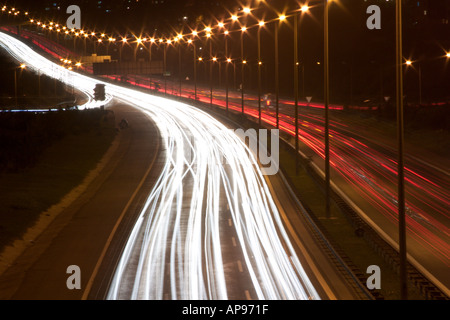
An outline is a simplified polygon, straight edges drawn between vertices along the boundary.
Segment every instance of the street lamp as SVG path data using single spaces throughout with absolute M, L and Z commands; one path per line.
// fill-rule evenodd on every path
M 137 56 L 138 48 L 139 50 L 141 44 L 143 43 L 143 39 L 141 38 L 136 38 L 136 46 L 134 52 L 135 57 L 133 58 L 135 58 L 135 62 L 139 61 L 137 60 Z
M 217 58 L 213 58 L 212 45 L 211 32 L 210 34 L 211 28 L 208 27 L 204 30 L 209 33 L 206 34 L 207 40 L 211 41 L 209 43 L 209 57 L 210 77 L 210 105 L 212 108 L 213 102 L 213 60 Z
M 197 60 L 202 61 L 200 59 L 200 58 L 197 59 L 197 47 L 194 41 L 192 41 L 193 48 L 194 62 L 194 97 L 196 102 L 197 100 Z M 196 36 L 197 34 L 196 30 L 195 32 L 194 30 L 193 35 Z
M 25 64 L 21 64 L 19 67 L 15 68 L 14 76 L 15 90 L 15 106 L 17 109 L 18 103 L 18 93 L 17 76 L 17 70 L 21 70 L 21 72 L 26 69 L 26 65 Z
M 276 105 L 276 126 L 278 130 L 279 128 L 279 96 L 280 92 L 279 87 L 279 29 L 280 23 L 281 23 L 286 20 L 286 17 L 284 14 L 280 15 L 278 21 L 275 22 L 275 30 L 274 34 L 275 40 L 275 83 Z
M 229 108 L 229 64 L 232 63 L 232 59 L 231 58 L 227 58 L 226 62 L 226 71 L 225 69 L 226 77 L 226 110 L 228 116 Z
M 295 138 L 296 160 L 296 173 L 298 173 L 298 169 L 299 139 L 299 68 L 298 45 L 298 33 L 299 25 L 298 27 L 300 15 L 297 12 L 294 16 L 294 86 L 295 108 Z M 303 5 L 300 10 L 301 13 L 305 13 L 309 11 L 309 6 Z
M 241 111 L 243 115 L 244 113 L 244 108 L 245 108 L 244 104 L 245 94 L 244 96 L 244 91 L 245 85 L 244 87 L 245 77 L 245 66 L 247 62 L 246 61 L 244 57 L 244 35 L 247 29 L 245 26 L 241 28 L 241 36 L 240 40 L 241 40 L 240 44 L 241 48 L 241 58 L 242 62 L 241 67 Z
M 402 300 L 406 300 L 408 295 L 406 265 L 407 261 L 406 242 L 406 211 L 405 194 L 404 151 L 404 126 L 403 73 L 403 55 L 402 16 L 402 1 L 396 1 L 396 11 L 395 16 L 396 26 L 396 94 L 397 116 L 397 128 L 398 150 L 398 171 L 397 175 L 398 181 L 398 219 L 399 223 L 398 227 L 399 235 L 399 258 L 400 292 Z M 409 65 L 411 65 L 412 61 L 409 61 Z
M 261 85 L 262 87 L 261 81 L 262 83 L 261 76 L 262 78 L 261 71 L 262 64 L 261 53 L 261 29 L 264 27 L 265 23 L 264 21 L 260 21 L 259 24 L 258 32 L 257 37 L 258 60 L 258 105 L 259 125 L 261 126 L 262 115 L 261 104 L 261 100 L 262 90 Z
M 325 136 L 325 176 L 326 210 L 326 217 L 330 218 L 331 200 L 331 189 L 330 162 L 330 147 L 329 118 L 329 93 L 330 89 L 329 70 L 329 15 L 330 1 L 325 0 L 324 9 L 324 99 L 325 121 L 325 128 L 324 132 Z
M 418 63 L 418 72 L 419 90 L 419 105 L 422 105 L 422 74 L 421 65 L 422 64 Z M 413 66 L 413 62 L 411 60 L 407 60 L 405 63 L 407 67 L 407 68 Z

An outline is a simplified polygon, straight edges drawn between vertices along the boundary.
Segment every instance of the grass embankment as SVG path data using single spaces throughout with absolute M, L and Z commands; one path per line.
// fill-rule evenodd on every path
M 44 114 L 0 114 L 0 159 L 0 249 L 16 240 L 36 221 L 40 214 L 59 202 L 61 198 L 75 187 L 80 184 L 89 171 L 94 169 L 111 144 L 116 134 L 114 120 L 106 111 L 96 110 L 87 110 L 83 111 L 67 111 Z
M 357 236 L 354 229 L 344 214 L 336 205 L 332 204 L 331 209 L 331 217 L 327 219 L 325 209 L 325 197 L 323 191 L 302 166 L 299 166 L 298 175 L 295 171 L 295 158 L 292 153 L 281 148 L 280 151 L 280 165 L 284 172 L 290 179 L 295 189 L 300 196 L 303 203 L 308 206 L 319 221 L 322 228 L 324 228 L 330 237 L 332 242 L 338 245 L 360 271 L 365 274 L 368 266 L 373 265 L 379 266 L 381 270 L 381 288 L 379 291 L 385 300 L 395 300 L 400 299 L 400 290 L 399 277 L 391 268 L 369 245 L 363 238 Z M 415 287 L 409 286 L 409 299 L 422 300 L 424 298 Z

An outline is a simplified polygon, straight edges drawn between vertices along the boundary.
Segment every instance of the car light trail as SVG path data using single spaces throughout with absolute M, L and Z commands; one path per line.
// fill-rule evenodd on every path
M 227 281 L 223 265 L 220 238 L 219 216 L 225 213 L 219 201 L 225 197 L 245 260 L 245 264 L 258 299 L 320 299 L 305 272 L 291 244 L 267 185 L 256 161 L 246 146 L 235 134 L 209 115 L 191 106 L 121 87 L 105 83 L 109 99 L 115 98 L 135 106 L 154 119 L 164 140 L 167 157 L 162 173 L 147 200 L 131 233 L 115 273 L 108 299 L 164 299 L 164 292 L 170 291 L 170 299 L 227 299 Z M 19 61 L 24 62 L 32 69 L 71 85 L 88 96 L 92 107 L 92 91 L 95 85 L 102 82 L 65 69 L 44 58 L 21 42 L 0 32 L 0 45 Z

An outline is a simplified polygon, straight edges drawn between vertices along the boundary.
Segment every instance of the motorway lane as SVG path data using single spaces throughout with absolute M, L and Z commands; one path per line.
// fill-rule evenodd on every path
M 110 234 L 125 207 L 129 201 L 159 150 L 159 134 L 153 122 L 137 110 L 126 106 L 116 105 L 110 109 L 115 111 L 117 121 L 127 117 L 131 127 L 119 133 L 120 137 L 120 144 L 117 150 L 104 169 L 86 190 L 84 194 L 58 215 L 46 230 L 36 239 L 35 243 L 22 254 L 9 269 L 0 276 L 0 299 L 33 299 L 80 299 Z M 81 269 L 81 276 L 82 290 L 67 290 L 66 281 L 69 276 L 65 271 L 69 265 L 78 265 Z M 159 172 L 154 173 L 157 177 Z

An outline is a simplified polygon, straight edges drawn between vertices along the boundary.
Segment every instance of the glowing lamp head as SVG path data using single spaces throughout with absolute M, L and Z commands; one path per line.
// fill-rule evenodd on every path
M 243 7 L 243 12 L 247 14 L 251 13 L 251 9 L 247 7 L 245 7 L 244 9 Z
M 411 66 L 412 65 L 412 61 L 411 60 L 407 60 L 406 63 L 407 66 Z
M 309 11 L 309 6 L 305 5 L 303 5 L 300 10 L 301 10 L 301 12 L 305 13 Z

